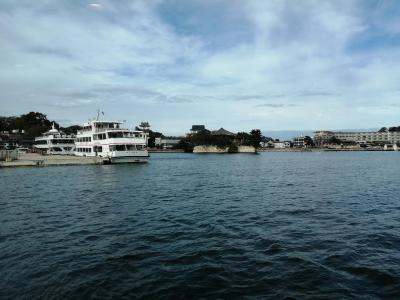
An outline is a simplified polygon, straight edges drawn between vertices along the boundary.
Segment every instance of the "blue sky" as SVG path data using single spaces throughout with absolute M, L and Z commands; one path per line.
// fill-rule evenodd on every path
M 117 1 L 51 0 L 0 0 L 0 115 L 16 115 L 33 110 L 42 112 L 64 125 L 79 124 L 96 114 L 97 109 L 103 110 L 108 119 L 128 120 L 129 126 L 148 119 L 154 129 L 170 134 L 180 134 L 186 132 L 192 124 L 204 124 L 211 128 L 223 127 L 233 131 L 260 128 L 264 130 L 370 128 L 400 124 L 400 2 L 371 0 L 300 1 L 178 0 Z

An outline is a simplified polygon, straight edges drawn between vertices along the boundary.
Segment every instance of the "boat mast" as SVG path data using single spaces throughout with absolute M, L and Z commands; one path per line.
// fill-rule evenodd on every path
M 103 115 L 104 115 L 104 113 L 102 110 L 101 112 L 99 108 L 97 111 L 97 114 L 96 121 L 99 121 L 100 113 Z

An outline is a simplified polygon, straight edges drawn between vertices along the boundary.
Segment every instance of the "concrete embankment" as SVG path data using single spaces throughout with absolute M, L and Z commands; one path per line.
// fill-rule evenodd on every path
M 6 161 L 0 161 L 0 167 L 8 167 L 31 166 L 49 166 L 86 165 L 103 164 L 102 158 L 98 157 L 83 157 L 60 155 L 42 155 L 34 153 L 28 153 L 26 154 L 20 154 L 18 160 Z

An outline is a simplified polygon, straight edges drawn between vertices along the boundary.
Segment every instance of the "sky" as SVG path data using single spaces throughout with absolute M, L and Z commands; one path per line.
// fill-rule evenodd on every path
M 211 129 L 223 127 L 231 131 L 248 131 L 254 128 L 265 130 L 280 130 L 372 128 L 400 125 L 400 1 L 357 0 L 301 0 L 258 0 L 100 0 L 96 1 L 74 0 L 0 0 L 0 115 L 17 115 L 31 111 L 40 111 L 65 126 L 82 123 L 95 116 L 98 109 L 104 111 L 104 118 L 114 120 L 126 120 L 129 127 L 148 120 L 154 129 L 170 135 L 187 133 L 192 124 L 204 124 Z

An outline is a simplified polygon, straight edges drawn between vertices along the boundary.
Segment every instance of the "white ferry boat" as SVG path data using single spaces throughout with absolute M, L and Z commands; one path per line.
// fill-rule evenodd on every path
M 42 136 L 35 138 L 34 144 L 34 148 L 44 151 L 47 154 L 73 155 L 75 150 L 75 136 L 71 135 L 67 135 L 60 131 L 56 129 L 53 122 L 52 129 L 42 134 Z
M 120 127 L 124 122 L 110 121 L 99 121 L 97 117 L 97 120 L 92 120 L 84 124 L 81 130 L 78 130 L 75 145 L 76 146 L 75 155 L 79 156 L 98 157 L 103 158 L 103 163 L 119 163 L 142 162 L 147 162 L 149 155 L 147 149 L 147 138 L 145 133 L 141 131 L 134 131 Z

